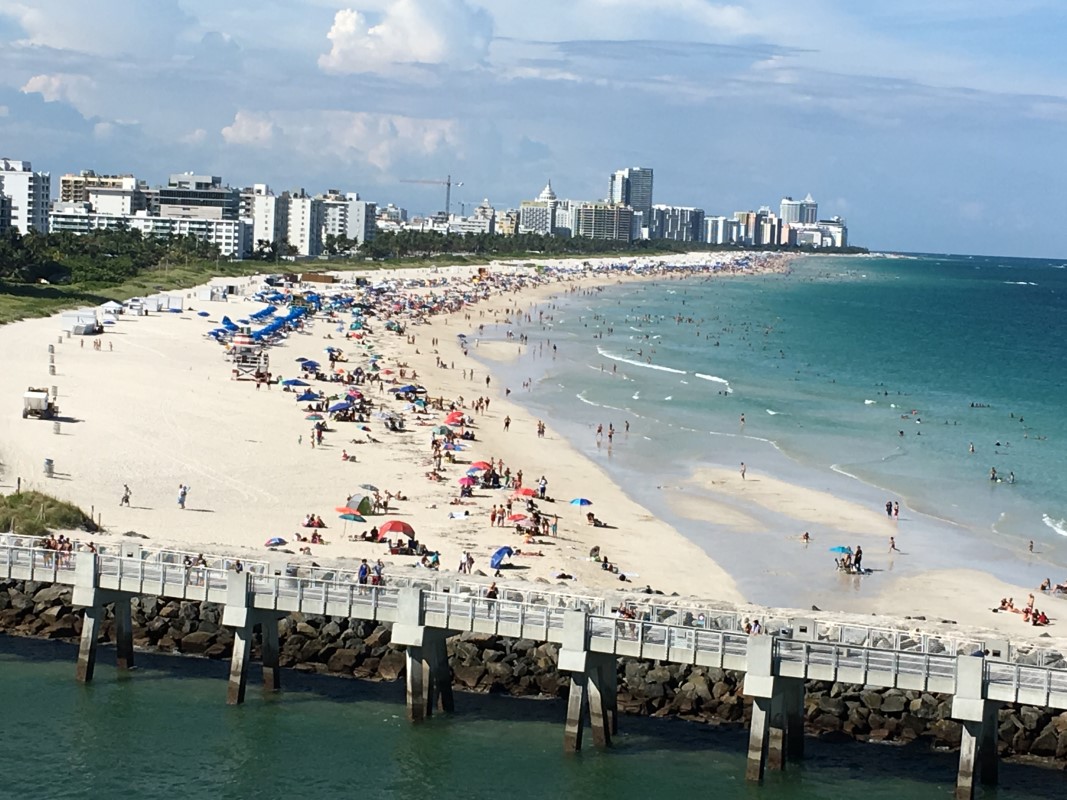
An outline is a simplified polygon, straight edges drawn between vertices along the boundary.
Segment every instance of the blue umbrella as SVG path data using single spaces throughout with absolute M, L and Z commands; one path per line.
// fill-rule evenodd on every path
M 571 505 L 583 506 L 587 506 L 592 505 L 591 501 L 585 498 L 575 498 L 570 501 Z
M 341 411 L 350 409 L 352 407 L 352 403 L 345 401 L 341 401 L 330 406 L 328 410 L 331 412 Z
M 284 386 L 291 386 L 306 387 L 311 385 L 306 382 L 299 379 L 289 379 L 282 382 Z
M 318 400 L 319 396 L 315 392 L 307 391 L 297 397 L 297 402 L 302 402 Z
M 829 552 L 838 553 L 851 553 L 852 551 L 851 547 L 845 546 L 836 546 L 829 549 Z
M 305 362 L 309 360 L 307 357 L 299 357 L 294 360 L 297 362 Z
M 286 544 L 286 540 L 280 537 L 274 537 L 267 540 L 265 544 L 266 547 L 271 547 L 282 546 Z
M 505 546 L 500 548 L 491 556 L 490 565 L 494 569 L 499 569 L 504 559 L 513 555 L 514 551 L 510 546 Z
M 210 316 L 210 312 L 204 311 L 199 311 L 197 316 L 206 317 Z

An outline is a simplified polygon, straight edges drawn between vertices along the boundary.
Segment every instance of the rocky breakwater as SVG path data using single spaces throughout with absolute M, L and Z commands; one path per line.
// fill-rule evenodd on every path
M 947 750 L 960 746 L 961 726 L 951 718 L 951 697 L 894 689 L 871 689 L 860 686 L 809 682 L 806 688 L 805 717 L 808 734 L 828 738 L 905 744 L 918 741 Z M 750 720 L 751 702 L 744 697 L 743 674 L 711 668 L 619 659 L 618 704 L 622 713 L 662 717 L 671 716 L 706 724 L 743 726 Z M 363 621 L 297 614 L 279 622 L 281 666 L 307 672 L 392 682 L 405 675 L 403 647 L 392 644 L 390 627 Z M 457 690 L 552 698 L 566 695 L 569 676 L 558 671 L 558 645 L 475 634 L 461 634 L 448 640 L 448 656 Z M 186 602 L 146 596 L 132 600 L 133 641 L 138 648 L 218 659 L 230 657 L 234 634 L 221 625 L 222 607 L 209 603 Z M 81 633 L 83 614 L 72 607 L 70 587 L 24 582 L 0 581 L 0 631 L 18 635 L 74 641 Z M 1003 756 L 1024 755 L 1067 760 L 1067 713 L 1055 714 L 1043 708 L 1006 706 L 999 711 L 999 750 Z M 101 642 L 114 641 L 114 626 L 110 614 L 101 627 Z

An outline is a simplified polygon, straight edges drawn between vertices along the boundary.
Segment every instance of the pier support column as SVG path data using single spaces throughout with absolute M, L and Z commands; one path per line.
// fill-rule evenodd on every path
M 281 690 L 281 674 L 279 666 L 279 644 L 278 619 L 272 614 L 263 614 L 260 618 L 262 633 L 261 655 L 263 671 L 264 692 L 277 692 Z
M 957 687 L 952 702 L 952 717 L 962 723 L 960 758 L 955 796 L 959 800 L 969 800 L 973 799 L 976 776 L 983 785 L 994 786 L 998 783 L 998 768 L 997 737 L 999 703 L 983 699 L 985 659 L 972 656 L 958 656 L 957 661 Z
M 244 702 L 247 684 L 248 663 L 250 658 L 252 637 L 252 630 L 251 625 L 235 628 L 233 650 L 227 688 L 227 697 L 226 701 L 228 705 L 238 705 Z
M 85 612 L 78 653 L 76 672 L 77 682 L 88 683 L 92 681 L 95 669 L 97 646 L 101 623 L 104 615 L 104 610 L 102 606 L 90 606 L 85 608 Z
M 236 705 L 244 702 L 247 683 L 247 676 L 254 626 L 257 616 L 249 606 L 250 592 L 250 575 L 246 573 L 232 573 L 227 573 L 227 596 L 222 619 L 223 624 L 233 628 L 234 634 L 233 650 L 227 688 L 227 705 Z M 264 639 L 266 639 L 266 626 L 264 626 Z
M 424 653 L 429 669 L 433 697 L 428 698 L 428 705 L 431 709 L 435 706 L 441 712 L 450 713 L 454 712 L 454 701 L 451 669 L 448 662 L 447 647 L 443 631 L 435 631 L 432 640 L 426 641 L 428 637 L 424 637 Z
M 448 661 L 444 631 L 423 628 L 420 634 L 422 645 L 408 645 L 406 651 L 407 711 L 408 719 L 416 723 L 432 716 L 435 708 L 443 712 L 454 712 L 454 701 L 452 687 L 452 676 Z
M 421 722 L 432 713 L 429 669 L 422 655 L 422 647 L 408 646 L 405 654 L 406 660 L 405 670 L 406 678 L 406 706 L 408 719 L 413 722 Z
M 131 598 L 127 596 L 119 596 L 114 603 L 115 633 L 117 653 L 116 658 L 118 670 L 131 670 L 134 666 L 134 656 L 132 627 Z
M 748 640 L 747 669 L 744 685 L 745 694 L 753 698 L 746 775 L 748 781 L 761 782 L 767 769 L 778 771 L 786 769 L 786 756 L 798 757 L 803 755 L 803 709 L 804 685 L 802 680 L 794 678 L 782 678 L 774 675 L 773 662 L 774 638 L 769 636 L 753 636 Z
M 592 655 L 588 659 L 588 665 L 586 670 L 587 702 L 589 707 L 591 732 L 594 746 L 604 748 L 611 746 L 612 724 L 616 702 L 614 687 L 616 668 L 614 656 Z
M 587 683 L 584 673 L 572 673 L 570 681 L 570 687 L 565 726 L 564 747 L 565 752 L 573 753 L 581 750 L 583 737 L 583 724 L 587 706 Z

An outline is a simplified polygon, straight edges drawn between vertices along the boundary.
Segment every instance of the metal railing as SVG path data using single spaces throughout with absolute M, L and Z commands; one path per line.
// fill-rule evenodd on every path
M 812 642 L 775 638 L 775 658 L 781 663 L 794 663 L 839 669 L 850 668 L 862 670 L 865 675 L 870 672 L 886 672 L 896 674 L 909 674 L 935 678 L 954 679 L 956 668 L 956 656 L 890 650 L 820 642 Z
M 477 630 L 483 626 L 495 629 L 501 624 L 518 626 L 520 632 L 529 626 L 548 632 L 550 639 L 555 638 L 551 632 L 562 630 L 567 609 L 540 604 L 533 604 L 497 599 L 489 599 L 469 594 L 439 591 L 423 593 L 423 607 L 426 614 L 443 616 L 445 624 L 449 625 L 461 619 L 465 621 L 467 630 Z

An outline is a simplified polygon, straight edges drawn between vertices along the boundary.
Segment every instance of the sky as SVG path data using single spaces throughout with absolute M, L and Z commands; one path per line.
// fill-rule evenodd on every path
M 1067 256 L 1067 228 L 1048 217 L 1067 142 L 1067 3 L 1057 0 L 897 0 L 882 3 L 834 0 L 391 0 L 0 0 L 0 156 L 28 160 L 54 176 L 83 169 L 136 175 L 154 185 L 183 170 L 220 175 L 232 186 L 268 183 L 277 191 L 302 187 L 313 193 L 335 188 L 425 214 L 444 207 L 444 187 L 402 180 L 454 178 L 453 211 L 488 198 L 499 210 L 536 196 L 549 179 L 560 197 L 592 201 L 606 196 L 610 172 L 631 165 L 655 170 L 654 201 L 726 214 L 813 194 L 823 218 L 838 214 L 847 220 L 852 242 L 875 249 L 1049 257 Z

